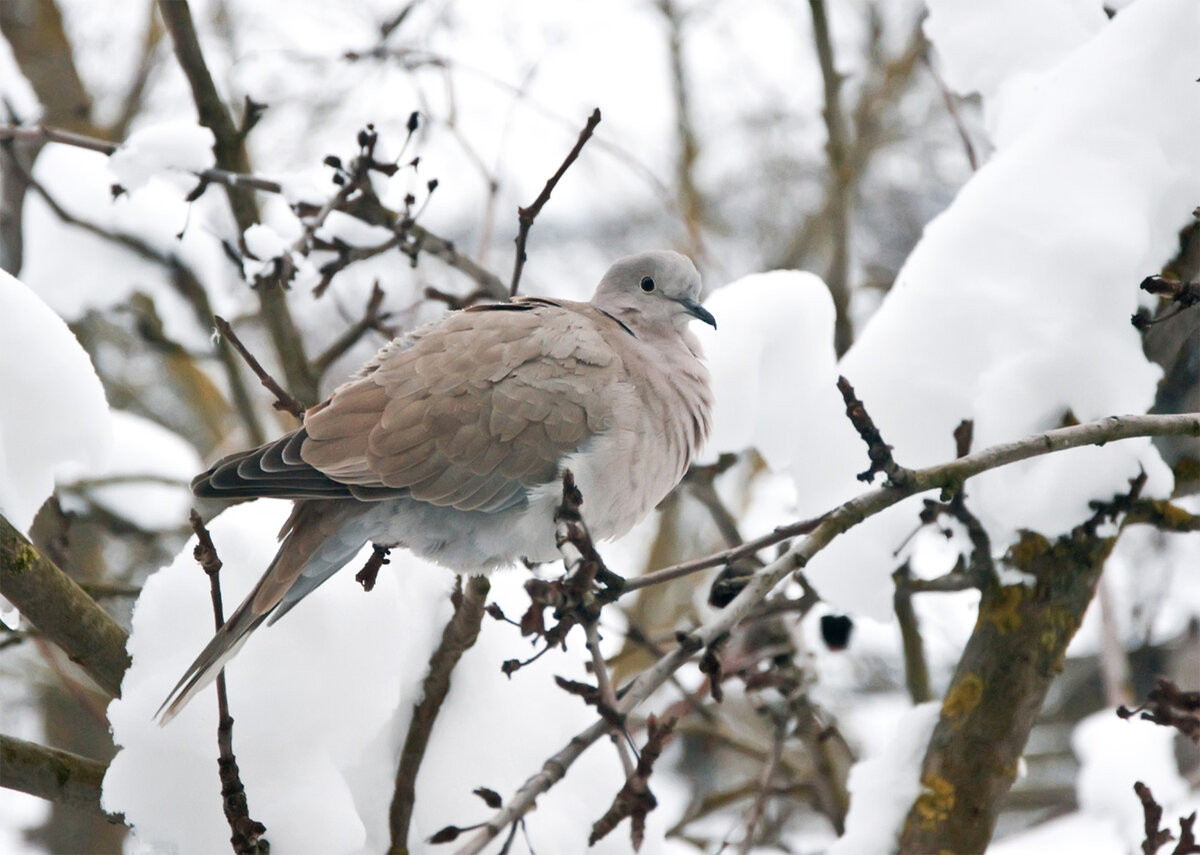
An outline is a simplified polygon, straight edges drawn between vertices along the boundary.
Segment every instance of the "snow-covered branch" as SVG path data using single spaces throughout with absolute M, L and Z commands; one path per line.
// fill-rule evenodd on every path
M 1142 436 L 1200 436 L 1200 413 L 1173 415 L 1116 416 L 1081 425 L 1053 430 L 982 450 L 940 465 L 910 471 L 904 487 L 882 487 L 865 492 L 824 514 L 812 531 L 798 538 L 785 552 L 754 575 L 733 602 L 710 620 L 686 635 L 676 647 L 643 672 L 628 686 L 616 708 L 619 713 L 626 715 L 642 703 L 693 656 L 738 625 L 782 580 L 803 567 L 833 540 L 865 520 L 908 497 L 937 488 L 948 494 L 961 488 L 968 479 L 983 472 L 1026 459 L 1088 445 L 1097 445 Z M 556 783 L 586 748 L 608 730 L 603 719 L 580 733 L 543 764 L 542 771 L 530 778 L 469 842 L 458 850 L 459 855 L 480 853 L 488 842 L 531 809 L 539 796 Z

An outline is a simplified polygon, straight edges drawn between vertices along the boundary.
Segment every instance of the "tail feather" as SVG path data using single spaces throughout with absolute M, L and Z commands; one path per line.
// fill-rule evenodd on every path
M 165 726 L 198 694 L 212 682 L 227 662 L 237 654 L 251 633 L 266 619 L 267 615 L 255 616 L 249 611 L 250 597 L 231 618 L 221 627 L 181 678 L 156 712 L 155 717 L 160 725 Z
M 354 518 L 362 513 L 363 505 L 355 501 L 298 501 L 281 534 L 283 543 L 264 575 L 188 668 L 154 715 L 161 726 L 167 724 L 202 690 L 213 681 L 225 664 L 235 656 L 252 633 L 269 618 L 271 624 L 347 563 L 369 538 L 354 525 Z

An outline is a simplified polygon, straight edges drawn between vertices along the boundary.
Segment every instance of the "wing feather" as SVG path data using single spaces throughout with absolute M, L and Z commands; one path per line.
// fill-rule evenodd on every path
M 461 311 L 414 335 L 406 347 L 386 346 L 360 375 L 335 391 L 328 401 L 307 411 L 304 428 L 261 448 L 222 461 L 196 480 L 205 495 L 336 497 L 351 496 L 368 501 L 403 496 L 460 509 L 494 511 L 521 502 L 531 487 L 556 479 L 561 461 L 613 423 L 606 388 L 623 381 L 624 369 L 607 337 L 613 322 L 586 305 L 541 300 Z

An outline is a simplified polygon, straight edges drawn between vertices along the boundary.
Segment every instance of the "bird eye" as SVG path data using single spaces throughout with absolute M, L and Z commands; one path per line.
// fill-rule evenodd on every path
M 656 286 L 653 278 L 646 276 L 641 280 L 640 285 L 641 288 L 644 292 L 649 293 L 654 291 Z

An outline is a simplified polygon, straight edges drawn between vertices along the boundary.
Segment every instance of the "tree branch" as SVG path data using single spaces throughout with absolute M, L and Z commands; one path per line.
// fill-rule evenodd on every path
M 237 173 L 250 173 L 250 168 L 242 136 L 216 90 L 200 46 L 187 0 L 159 0 L 158 7 L 164 23 L 171 35 L 178 61 L 188 80 L 201 124 L 214 133 L 214 154 L 218 168 Z M 318 396 L 318 382 L 303 351 L 303 342 L 287 304 L 284 290 L 279 284 L 258 289 L 263 319 L 282 367 L 288 386 L 306 405 L 316 404 Z M 240 234 L 261 220 L 254 196 L 240 186 L 225 184 L 226 191 Z
M 537 215 L 548 201 L 554 189 L 569 167 L 574 163 L 601 120 L 600 108 L 595 108 L 573 147 L 557 170 L 546 183 L 540 194 L 530 206 L 518 208 L 519 231 L 515 240 L 516 248 L 513 274 L 509 291 L 510 296 L 516 295 L 526 258 L 525 248 L 529 232 Z
M 0 735 L 0 787 L 26 793 L 43 799 L 103 816 L 113 823 L 124 823 L 123 816 L 106 813 L 101 807 L 101 785 L 107 769 L 106 764 L 69 752 L 40 745 L 6 735 Z
M 460 577 L 452 599 L 455 609 L 431 658 L 420 701 L 415 706 L 401 753 L 389 815 L 391 839 L 388 855 L 407 855 L 409 830 L 415 797 L 415 781 L 435 723 L 450 686 L 453 669 L 463 654 L 474 645 L 479 633 L 490 584 L 485 576 L 470 576 L 463 591 Z
M 231 831 L 231 844 L 236 855 L 266 855 L 269 851 L 269 843 L 265 837 L 266 826 L 250 817 L 247 796 L 233 749 L 233 729 L 234 719 L 230 716 L 224 672 L 222 668 L 216 676 L 216 689 L 218 705 L 218 765 L 223 811 Z M 223 564 L 218 556 L 210 534 L 204 525 L 198 512 L 193 509 L 190 514 L 190 523 L 198 541 L 193 553 L 194 558 L 209 578 L 215 628 L 218 633 L 224 624 L 223 605 L 219 576 Z
M 262 366 L 239 339 L 228 322 L 220 316 L 213 317 L 217 331 L 223 338 L 227 338 L 266 389 L 272 392 L 276 399 L 274 405 L 277 409 L 288 412 L 298 419 L 303 419 L 306 408 L 278 384 Z
M 840 98 L 842 77 L 836 70 L 824 0 L 809 0 L 812 17 L 814 38 L 824 86 L 824 106 L 822 111 L 827 131 L 826 148 L 829 172 L 828 183 L 829 214 L 833 236 L 833 252 L 825 277 L 835 304 L 835 349 L 839 356 L 846 352 L 852 342 L 853 335 L 849 318 L 849 215 L 853 175 L 849 160 L 849 133 Z
M 893 573 L 895 588 L 893 602 L 894 611 L 901 634 L 907 690 L 914 705 L 930 701 L 933 696 L 930 684 L 930 677 L 919 622 L 912 604 L 911 570 L 907 562 Z
M 125 646 L 129 636 L 120 625 L 91 599 L 75 581 L 41 553 L 1 515 L 0 518 L 0 592 L 49 640 L 54 642 L 110 696 L 119 698 L 122 677 L 131 662 Z
M 1012 785 L 1030 733 L 1067 648 L 1094 597 L 1101 573 L 1120 533 L 1105 537 L 1097 534 L 1099 523 L 1120 510 L 1137 495 L 1145 481 L 1145 474 L 1131 480 L 1129 491 L 1111 503 L 1096 503 L 1096 513 L 1068 533 L 1052 540 L 1026 530 L 1008 550 L 1007 561 L 1031 582 L 1005 585 L 993 579 L 982 586 L 977 621 L 943 700 L 940 717 L 927 746 L 921 770 L 921 790 L 905 820 L 900 837 L 900 854 L 915 855 L 936 851 L 981 852 L 988 847 L 1000 808 Z
M 459 253 L 453 242 L 437 235 L 417 223 L 406 224 L 405 230 L 410 239 L 405 248 L 405 253 L 413 257 L 423 252 L 434 257 L 476 282 L 484 298 L 500 300 L 509 296 L 509 287 L 500 278 L 465 255 Z M 33 142 L 54 142 L 110 155 L 119 145 L 108 141 L 42 125 L 27 126 L 0 124 L 0 140 L 10 139 Z M 195 174 L 200 180 L 236 189 L 240 188 L 281 195 L 284 188 L 279 182 L 264 177 L 211 167 Z M 384 215 L 385 219 L 366 216 L 352 204 L 343 203 L 337 210 L 369 224 L 395 228 L 400 218 L 396 212 L 384 209 L 374 213 Z M 384 246 L 350 252 L 383 251 L 398 246 L 399 242 L 389 242 Z M 78 220 L 71 218 L 75 224 L 81 224 Z
M 617 707 L 617 714 L 628 714 L 670 678 L 692 656 L 740 623 L 779 583 L 804 565 L 836 538 L 864 520 L 913 495 L 933 489 L 952 490 L 974 475 L 1011 463 L 1067 449 L 1143 436 L 1168 435 L 1200 436 L 1200 413 L 1112 417 L 1093 422 L 1033 435 L 1022 440 L 996 446 L 943 464 L 911 472 L 904 488 L 884 487 L 867 491 L 824 514 L 807 535 L 797 540 L 786 552 L 755 574 L 734 601 L 710 620 L 682 638 L 680 643 L 628 685 Z M 473 855 L 532 808 L 538 796 L 555 784 L 586 748 L 606 733 L 611 725 L 602 717 L 551 757 L 483 827 L 458 851 L 460 855 Z

